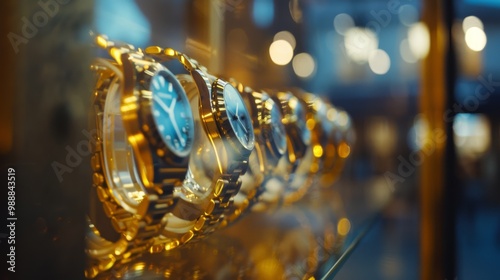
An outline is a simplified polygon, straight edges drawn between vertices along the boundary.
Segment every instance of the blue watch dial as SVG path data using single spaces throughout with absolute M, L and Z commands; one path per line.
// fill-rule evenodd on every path
M 230 124 L 236 136 L 242 145 L 248 150 L 252 150 L 254 146 L 254 134 L 252 122 L 250 115 L 246 108 L 243 100 L 241 96 L 237 90 L 229 84 L 225 84 L 223 93 L 224 95 L 224 101 L 226 108 L 227 113 Z
M 192 146 L 194 133 L 193 131 L 194 127 L 193 117 L 189 102 L 184 90 L 173 74 L 165 70 L 160 70 L 152 77 L 150 86 L 152 94 L 152 112 L 154 121 L 157 127 L 158 132 L 166 145 L 173 153 L 179 156 L 187 156 L 190 152 Z

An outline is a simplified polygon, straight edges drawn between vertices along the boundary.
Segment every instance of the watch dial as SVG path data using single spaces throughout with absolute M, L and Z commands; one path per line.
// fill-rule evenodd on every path
M 252 122 L 251 118 L 242 98 L 238 91 L 234 87 L 227 83 L 224 87 L 224 101 L 230 124 L 236 136 L 243 146 L 248 150 L 252 150 L 254 146 L 254 134 Z
M 298 127 L 300 130 L 302 141 L 305 143 L 309 143 L 311 135 L 309 130 L 306 125 L 306 114 L 305 109 L 302 103 L 298 101 L 296 103 L 295 109 L 295 113 L 297 117 L 297 123 Z
M 190 105 L 184 90 L 173 74 L 164 70 L 159 70 L 152 78 L 150 87 L 152 92 L 152 108 L 153 118 L 156 124 L 159 133 L 166 146 L 174 153 L 179 156 L 187 156 L 190 152 L 192 146 L 194 131 L 193 133 L 194 126 L 192 113 Z
M 280 110 L 272 100 L 273 99 L 268 100 L 274 103 L 270 112 L 271 122 L 271 136 L 275 146 L 280 154 L 284 154 L 286 150 L 287 145 L 286 140 L 286 134 L 284 126 L 282 122 L 282 116 Z

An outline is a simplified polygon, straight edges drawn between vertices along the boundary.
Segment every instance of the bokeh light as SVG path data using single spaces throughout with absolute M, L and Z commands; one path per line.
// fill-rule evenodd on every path
M 390 58 L 389 55 L 383 50 L 379 49 L 374 51 L 370 54 L 369 61 L 369 66 L 372 71 L 376 74 L 381 75 L 385 74 L 389 71 L 391 64 Z
M 398 16 L 401 23 L 406 26 L 410 26 L 418 21 L 419 17 L 419 13 L 415 6 L 409 4 L 405 4 L 400 7 L 398 11 Z
M 471 27 L 466 31 L 465 36 L 465 41 L 468 47 L 472 50 L 478 52 L 483 50 L 486 45 L 487 41 L 487 39 L 486 35 L 483 30 L 478 27 Z
M 270 45 L 269 52 L 271 59 L 275 64 L 280 65 L 285 65 L 289 63 L 292 59 L 293 57 L 293 47 L 287 41 L 283 40 L 279 40 L 275 41 Z
M 417 151 L 421 150 L 429 139 L 429 124 L 427 120 L 421 115 L 417 115 L 414 119 L 413 124 L 408 133 L 408 145 L 412 151 Z
M 479 114 L 460 113 L 456 115 L 453 125 L 454 137 L 455 144 L 457 147 L 458 154 L 474 158 L 479 157 L 489 149 L 491 145 L 491 126 L 486 116 Z
M 419 60 L 418 59 L 415 55 L 410 48 L 409 40 L 407 39 L 405 39 L 401 41 L 400 46 L 400 54 L 404 61 L 408 63 L 415 63 Z
M 297 23 L 303 22 L 302 21 L 302 11 L 299 4 L 299 0 L 290 0 L 289 4 L 289 8 L 290 14 L 293 20 Z
M 294 50 L 296 46 L 296 40 L 293 34 L 288 31 L 281 31 L 277 33 L 276 33 L 274 37 L 274 41 L 283 40 L 287 41 L 292 47 Z
M 354 27 L 354 21 L 350 15 L 343 13 L 337 15 L 334 19 L 334 27 L 337 33 L 344 36 L 348 29 Z
M 313 148 L 313 153 L 316 158 L 320 158 L 323 154 L 323 147 L 320 145 L 315 145 Z
M 368 62 L 369 57 L 372 51 L 376 50 L 378 47 L 378 39 L 375 33 L 370 29 L 364 28 L 354 27 L 348 29 L 345 34 L 345 48 L 348 56 L 354 61 L 361 64 Z
M 339 234 L 340 235 L 344 236 L 348 234 L 351 228 L 351 224 L 349 220 L 347 218 L 344 218 L 340 219 L 337 225 L 337 230 Z
M 345 142 L 343 142 L 339 145 L 338 150 L 338 154 L 340 158 L 344 158 L 344 159 L 348 157 L 350 153 L 350 146 Z
M 430 47 L 430 38 L 429 31 L 426 25 L 421 22 L 417 22 L 419 23 L 414 24 L 409 28 L 408 33 L 408 38 L 410 49 L 417 58 L 422 59 L 426 57 L 429 51 Z
M 462 27 L 465 34 L 470 28 L 476 27 L 482 30 L 484 29 L 484 27 L 483 23 L 478 17 L 474 16 L 469 16 L 465 18 L 464 19 L 462 23 Z
M 301 53 L 296 55 L 293 59 L 292 64 L 294 71 L 296 75 L 302 78 L 307 78 L 311 76 L 315 71 L 316 67 L 316 64 L 313 58 L 310 54 L 306 53 Z

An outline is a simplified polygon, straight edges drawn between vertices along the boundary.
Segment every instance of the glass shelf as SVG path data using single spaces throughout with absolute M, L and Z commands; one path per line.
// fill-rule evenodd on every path
M 164 253 L 144 256 L 129 263 L 115 267 L 108 271 L 99 275 L 96 279 L 110 279 L 114 278 L 131 279 L 138 277 L 144 279 L 331 279 L 337 272 L 369 229 L 376 217 L 380 204 L 374 202 L 373 197 L 365 194 L 373 194 L 374 184 L 357 184 L 343 180 L 335 184 L 320 188 L 313 188 L 301 201 L 289 206 L 283 206 L 271 213 L 250 213 L 234 224 L 213 234 L 204 240 L 179 248 Z

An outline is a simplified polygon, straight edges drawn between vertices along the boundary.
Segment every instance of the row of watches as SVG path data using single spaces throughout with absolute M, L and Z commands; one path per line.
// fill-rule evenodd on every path
M 97 80 L 92 99 L 93 103 L 92 121 L 97 131 L 92 159 L 93 183 L 91 190 L 91 204 L 88 217 L 87 252 L 90 261 L 86 274 L 91 278 L 119 263 L 125 263 L 145 253 L 157 253 L 199 240 L 240 218 L 247 210 L 260 211 L 295 202 L 306 194 L 309 188 L 317 182 L 332 183 L 348 154 L 353 139 L 349 116 L 319 97 L 299 91 L 254 90 L 232 79 L 222 79 L 211 74 L 195 60 L 173 49 L 152 46 L 142 50 L 127 44 L 110 41 L 102 34 L 94 37 L 96 45 L 106 50 L 112 59 L 97 58 L 92 64 Z M 178 60 L 188 73 L 174 75 L 165 64 Z

